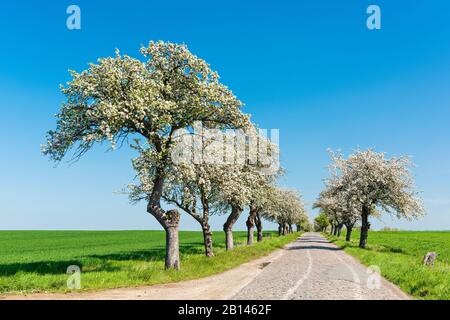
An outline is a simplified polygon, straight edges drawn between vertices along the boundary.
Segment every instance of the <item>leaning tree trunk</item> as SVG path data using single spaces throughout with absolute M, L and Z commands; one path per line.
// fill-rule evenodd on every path
M 263 229 L 261 217 L 259 211 L 256 215 L 256 219 L 257 237 L 257 241 L 260 242 L 263 240 Z
M 180 267 L 179 244 L 179 229 L 180 215 L 177 210 L 172 210 L 166 211 L 162 209 L 160 204 L 164 182 L 164 175 L 162 174 L 162 170 L 158 170 L 155 177 L 153 190 L 147 207 L 147 212 L 153 215 L 163 227 L 166 233 L 166 246 L 165 269 L 174 269 L 178 270 Z
M 203 207 L 203 214 L 202 216 L 198 215 L 193 211 L 187 208 L 184 208 L 184 211 L 190 215 L 200 224 L 202 231 L 204 240 L 205 256 L 209 257 L 213 257 L 214 256 L 213 245 L 212 232 L 211 228 L 209 224 L 209 210 L 208 206 L 204 204 Z
M 248 218 L 246 222 L 247 230 L 247 245 L 252 245 L 254 241 L 254 228 L 256 223 L 256 217 L 257 211 L 255 207 L 251 206 L 250 205 L 250 209 Z
M 362 214 L 361 217 L 362 221 L 359 246 L 361 248 L 365 248 L 366 246 L 368 235 L 369 228 L 370 226 L 368 221 L 369 209 L 367 206 L 363 206 L 362 210 Z
M 226 250 L 232 250 L 234 247 L 234 243 L 232 229 L 233 231 L 233 226 L 238 219 L 243 210 L 243 209 L 237 206 L 232 206 L 232 211 L 230 215 L 228 217 L 223 227 L 226 237 Z
M 343 224 L 339 224 L 337 228 L 338 230 L 337 231 L 337 235 L 339 239 L 341 235 L 341 229 L 342 231 Z
M 214 256 L 213 249 L 213 245 L 212 232 L 209 224 L 207 223 L 209 222 L 203 222 L 202 224 L 203 236 L 204 238 L 205 254 L 208 257 L 212 257 Z
M 352 234 L 353 225 L 351 224 L 346 224 L 346 240 L 347 242 L 351 240 L 351 232 Z
M 338 227 L 337 224 L 334 224 L 333 232 L 333 236 L 337 236 Z
M 333 235 L 334 233 L 334 226 L 332 222 L 330 225 L 331 226 L 330 235 Z
M 282 226 L 280 223 L 278 226 L 278 235 L 281 236 L 282 234 Z
M 205 254 L 208 258 L 214 256 L 213 249 L 213 245 L 212 232 L 209 223 L 209 202 L 202 189 L 201 197 L 202 207 L 203 209 L 202 216 L 199 222 L 201 223 L 204 238 Z
M 288 227 L 289 228 L 287 223 L 285 223 L 284 226 L 284 230 L 283 234 L 286 235 L 287 235 L 289 231 Z
M 188 212 L 192 217 L 193 215 L 194 219 L 198 221 L 201 226 L 204 240 L 205 256 L 209 257 L 213 257 L 214 256 L 213 249 L 213 245 L 212 232 L 211 228 L 209 224 L 209 217 L 208 213 L 204 213 L 202 217 Z

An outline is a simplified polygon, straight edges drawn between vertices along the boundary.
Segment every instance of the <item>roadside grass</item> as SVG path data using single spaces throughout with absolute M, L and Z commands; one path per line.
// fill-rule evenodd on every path
M 245 245 L 247 232 L 234 232 L 236 248 L 228 253 L 225 249 L 225 238 L 223 232 L 214 232 L 215 257 L 209 258 L 204 257 L 203 237 L 201 232 L 180 231 L 181 271 L 164 271 L 165 233 L 161 231 L 0 231 L 0 294 L 12 293 L 65 292 L 72 291 L 67 288 L 67 266 L 76 265 L 81 268 L 81 291 L 89 290 L 159 284 L 199 278 L 223 272 L 244 263 L 263 256 L 298 238 L 299 232 L 280 238 L 275 231 L 265 232 L 265 239 L 261 242 L 249 247 Z
M 416 298 L 434 300 L 441 299 L 450 300 L 450 232 L 432 232 L 386 231 L 370 231 L 368 238 L 368 246 L 365 250 L 358 247 L 359 237 L 359 232 L 354 232 L 350 243 L 345 242 L 345 231 L 340 239 L 327 235 L 330 240 L 334 242 L 348 253 L 356 257 L 364 264 L 368 266 L 374 265 L 379 267 L 383 276 L 400 287 L 403 291 Z M 439 253 L 434 267 L 423 266 L 423 258 L 426 253 L 432 251 Z

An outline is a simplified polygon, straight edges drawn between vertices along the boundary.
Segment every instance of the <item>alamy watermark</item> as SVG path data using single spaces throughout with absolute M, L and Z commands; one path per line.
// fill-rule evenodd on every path
M 79 6 L 77 5 L 71 5 L 67 7 L 66 12 L 69 16 L 67 17 L 66 24 L 67 29 L 72 30 L 80 30 L 81 28 L 81 10 Z
M 276 174 L 280 170 L 279 147 L 279 129 L 261 129 L 248 132 L 241 130 L 231 129 L 225 130 L 213 129 L 204 127 L 201 122 L 196 122 L 191 131 L 184 129 L 177 130 L 174 134 L 175 147 L 172 151 L 171 155 L 172 161 L 176 164 L 198 164 L 225 165 L 229 164 L 236 165 L 251 165 L 257 167 L 262 173 L 270 175 Z M 268 134 L 270 130 L 270 138 Z
M 66 273 L 70 275 L 69 276 L 67 280 L 67 288 L 73 290 L 77 290 L 81 289 L 81 268 L 76 265 L 72 265 L 68 267 Z
M 380 289 L 381 287 L 381 271 L 380 267 L 375 265 L 372 265 L 367 268 L 366 272 L 368 275 L 366 282 L 366 285 L 368 289 L 373 290 Z
M 366 25 L 369 30 L 380 30 L 381 28 L 381 8 L 377 5 L 371 5 L 367 7 L 366 13 L 369 14 L 369 15 L 366 21 Z
M 67 29 L 72 30 L 81 30 L 81 9 L 78 5 L 72 4 L 67 7 L 66 12 L 68 16 L 66 20 L 66 25 Z M 366 12 L 370 16 L 368 16 L 366 21 L 366 25 L 369 30 L 381 30 L 381 8 L 377 5 L 373 4 L 368 6 Z

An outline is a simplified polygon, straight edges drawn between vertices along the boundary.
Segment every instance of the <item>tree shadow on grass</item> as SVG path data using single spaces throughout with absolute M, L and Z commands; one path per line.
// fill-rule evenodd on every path
M 120 266 L 114 266 L 111 262 L 118 261 L 164 261 L 165 257 L 165 246 L 156 246 L 148 250 L 128 251 L 122 251 L 106 254 L 80 256 L 73 259 L 49 261 L 24 262 L 5 264 L 0 264 L 0 276 L 13 276 L 18 273 L 51 274 L 66 274 L 68 266 L 75 265 L 80 267 L 81 271 L 88 272 L 92 270 L 96 272 L 102 271 L 111 272 L 122 270 Z M 203 243 L 197 242 L 198 243 L 180 244 L 180 255 L 202 255 L 204 252 Z
M 392 246 L 384 245 L 368 245 L 364 248 L 359 248 L 359 247 L 358 243 L 354 242 L 343 242 L 345 243 L 339 245 L 339 247 L 343 249 L 348 248 L 353 248 L 368 251 L 383 253 L 393 253 L 404 254 L 408 254 L 408 252 L 401 248 Z M 334 243 L 339 239 L 330 239 L 330 243 Z
M 63 274 L 67 272 L 67 268 L 72 265 L 80 266 L 78 267 L 82 268 L 83 263 L 79 260 L 67 260 L 63 261 L 52 261 L 26 262 L 18 263 L 4 264 L 0 265 L 0 276 L 12 276 L 18 273 L 23 273 L 46 274 Z
M 146 250 L 133 251 L 127 252 L 123 252 L 123 251 L 115 253 L 100 255 L 90 255 L 86 257 L 92 258 L 104 260 L 121 261 L 164 261 L 166 253 L 164 246 L 159 246 Z M 204 254 L 203 243 L 198 243 L 180 244 L 180 255 L 199 255 Z
M 407 254 L 407 252 L 401 248 L 397 247 L 382 245 L 384 246 L 376 248 L 376 251 L 380 252 L 393 253 Z
M 0 277 L 5 276 L 13 276 L 18 273 L 31 273 L 44 275 L 49 274 L 57 275 L 58 274 L 66 274 L 68 267 L 72 265 L 79 266 L 82 272 L 97 272 L 101 271 L 112 272 L 121 270 L 122 267 L 113 265 L 113 261 L 146 261 L 163 262 L 165 259 L 165 246 L 161 245 L 144 250 L 119 251 L 106 254 L 93 254 L 73 257 L 72 259 L 25 262 L 21 262 L 6 264 L 0 264 Z M 180 243 L 180 254 L 182 257 L 188 255 L 204 255 L 204 243 L 201 241 L 186 243 Z M 225 241 L 218 241 L 214 243 L 214 249 L 221 249 L 225 248 Z M 276 233 L 268 231 L 263 234 L 268 237 L 273 237 Z M 236 242 L 240 241 L 242 237 L 236 236 Z

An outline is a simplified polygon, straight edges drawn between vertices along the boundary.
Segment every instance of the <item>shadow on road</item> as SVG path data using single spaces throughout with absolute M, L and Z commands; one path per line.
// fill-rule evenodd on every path
M 295 245 L 288 248 L 286 249 L 289 250 L 316 250 L 335 251 L 342 251 L 342 249 L 337 247 L 328 247 L 317 245 L 311 245 L 295 246 Z
M 316 236 L 303 236 L 297 240 L 294 244 L 287 248 L 287 250 L 314 250 L 337 251 L 341 251 L 342 249 L 338 247 L 322 245 L 320 244 L 330 244 L 330 241 L 327 240 L 323 238 Z

